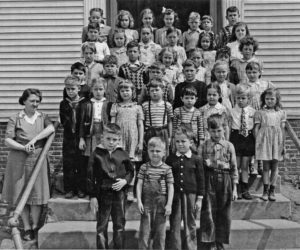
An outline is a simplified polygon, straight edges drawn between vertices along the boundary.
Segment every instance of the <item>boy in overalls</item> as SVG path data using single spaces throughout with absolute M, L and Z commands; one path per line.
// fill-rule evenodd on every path
M 159 137 L 152 137 L 148 143 L 148 153 L 150 161 L 142 165 L 138 174 L 137 193 L 137 198 L 138 206 L 141 216 L 139 235 L 139 249 L 148 249 L 150 244 L 150 240 L 153 239 L 153 249 L 165 249 L 166 223 L 166 216 L 170 216 L 174 191 L 173 183 L 174 183 L 171 167 L 167 165 L 162 161 L 165 154 L 165 142 Z

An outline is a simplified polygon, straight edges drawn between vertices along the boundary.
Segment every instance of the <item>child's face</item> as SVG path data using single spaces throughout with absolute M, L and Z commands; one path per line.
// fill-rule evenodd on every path
M 152 25 L 153 21 L 153 15 L 151 13 L 147 13 L 143 15 L 142 22 L 144 26 L 149 27 Z
M 207 19 L 203 20 L 201 24 L 202 24 L 203 29 L 206 31 L 211 31 L 212 27 L 213 27 L 213 25 L 211 21 Z
M 114 35 L 114 41 L 116 45 L 116 47 L 123 47 L 125 44 L 125 34 L 123 33 L 118 33 Z
M 84 58 L 86 63 L 88 63 L 88 64 L 93 62 L 94 60 L 95 53 L 94 55 L 94 53 L 91 49 L 87 48 L 86 50 L 85 48 L 83 55 L 84 53 Z
M 64 88 L 66 88 L 66 92 L 68 97 L 72 100 L 76 98 L 78 95 L 80 88 L 78 85 L 68 85 Z
M 275 95 L 267 94 L 265 97 L 265 102 L 268 108 L 274 108 L 276 104 L 276 97 Z
M 75 76 L 76 76 L 80 79 L 81 83 L 84 79 L 85 77 L 85 75 L 84 71 L 83 71 L 79 69 L 76 69 L 76 68 L 72 71 L 72 75 Z
M 155 146 L 152 146 L 148 147 L 148 155 L 151 163 L 155 165 L 161 163 L 162 160 L 165 155 L 165 148 L 159 145 Z
M 243 55 L 243 59 L 248 60 L 252 58 L 254 54 L 254 52 L 253 45 L 244 45 L 242 49 L 241 54 Z
M 174 22 L 174 14 L 169 14 L 171 15 L 164 15 L 164 20 L 163 18 L 166 27 L 172 27 Z
M 178 36 L 177 32 L 173 32 L 169 34 L 168 33 L 167 38 L 168 44 L 171 46 L 173 46 L 177 45 L 179 37 L 178 39 Z
M 152 34 L 150 29 L 148 28 L 143 28 L 141 31 L 141 39 L 143 43 L 147 43 L 150 42 L 151 38 L 152 38 Z
M 104 67 L 104 69 L 107 75 L 112 76 L 113 76 L 117 73 L 117 69 L 118 69 L 117 65 L 108 63 L 109 64 L 105 64 Z
M 239 41 L 246 36 L 246 27 L 244 26 L 238 26 L 235 31 L 236 36 L 238 41 Z
M 200 24 L 200 20 L 198 19 L 193 19 L 188 22 L 189 26 L 192 31 L 195 31 L 199 28 Z
M 129 29 L 130 20 L 128 16 L 127 15 L 123 15 L 120 20 L 120 24 L 121 28 L 127 29 L 128 27 Z
M 211 138 L 214 142 L 219 142 L 223 137 L 224 139 L 224 129 L 221 125 L 220 127 L 214 129 L 210 128 L 208 130 L 209 133 Z
M 100 100 L 104 97 L 105 89 L 103 85 L 104 84 L 100 84 L 98 83 L 94 85 L 92 89 L 92 92 L 93 96 L 96 100 Z
M 210 39 L 209 38 L 205 36 L 205 38 L 204 36 L 201 40 L 201 48 L 204 50 L 208 50 L 210 46 Z
M 218 56 L 216 60 L 223 60 L 227 62 L 229 65 L 230 59 L 230 55 L 226 54 L 222 54 L 218 55 Z
M 177 151 L 181 154 L 186 154 L 190 149 L 192 145 L 192 141 L 184 134 L 175 134 L 175 146 Z
M 102 143 L 103 147 L 109 151 L 114 151 L 119 144 L 120 140 L 120 136 L 116 134 L 112 133 L 104 132 L 104 134 L 102 136 L 101 145 Z
M 242 95 L 237 95 L 236 100 L 237 103 L 240 108 L 246 108 L 244 107 L 248 106 L 249 101 L 249 97 L 245 94 L 240 94 Z
M 230 26 L 232 26 L 237 23 L 238 20 L 240 16 L 238 12 L 228 12 L 226 18 L 228 21 Z
M 98 39 L 99 35 L 99 31 L 96 29 L 89 29 L 88 32 L 88 39 L 91 41 L 96 41 Z
M 197 100 L 197 97 L 193 95 L 183 95 L 185 96 L 181 97 L 181 99 L 183 103 L 186 108 L 191 109 L 193 107 L 194 107 L 195 104 Z
M 217 81 L 221 83 L 225 81 L 228 73 L 228 69 L 225 65 L 221 65 L 217 67 L 216 66 L 214 73 L 216 77 Z
M 138 47 L 131 47 L 133 48 L 129 48 L 127 51 L 127 54 L 130 62 L 134 62 L 138 60 L 140 55 L 140 52 Z
M 97 11 L 93 11 L 91 14 L 90 18 L 89 18 L 91 23 L 98 23 L 100 24 L 102 20 L 102 18 L 101 13 Z
M 186 66 L 185 68 L 184 66 L 183 72 L 185 77 L 187 81 L 194 81 L 196 73 L 196 71 L 195 67 L 191 66 Z
M 122 99 L 122 100 L 126 102 L 126 101 L 130 101 L 132 100 L 132 96 L 133 92 L 132 94 L 132 89 L 128 87 L 129 88 L 124 88 L 120 89 L 120 95 Z
M 261 73 L 260 70 L 256 69 L 252 68 L 254 69 L 250 69 L 246 70 L 246 73 L 248 78 L 250 82 L 256 82 L 258 80 Z
M 170 52 L 165 52 L 162 57 L 162 63 L 167 67 L 171 66 L 173 64 L 174 58 L 172 53 Z
M 150 87 L 149 93 L 150 95 L 150 99 L 153 101 L 155 101 L 159 102 L 158 101 L 162 100 L 163 92 L 163 90 L 159 87 Z
M 201 53 L 199 52 L 194 52 L 192 55 L 191 59 L 192 59 L 198 69 L 200 67 L 203 59 Z
M 164 74 L 162 70 L 158 69 L 150 69 L 149 72 L 149 78 L 150 80 L 155 79 L 159 79 L 159 78 L 161 79 L 162 78 Z
M 215 88 L 211 88 L 207 90 L 207 100 L 209 105 L 211 106 L 215 106 L 217 104 L 220 97 L 221 96 L 219 94 Z

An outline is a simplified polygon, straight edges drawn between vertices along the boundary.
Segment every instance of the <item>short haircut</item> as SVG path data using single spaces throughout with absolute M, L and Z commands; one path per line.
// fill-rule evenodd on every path
M 180 35 L 179 30 L 178 30 L 174 27 L 169 27 L 166 32 L 166 36 L 167 36 L 172 33 L 176 33 L 178 37 Z
M 105 133 L 109 133 L 114 134 L 120 136 L 121 136 L 121 130 L 120 126 L 114 123 L 109 123 L 103 126 L 103 134 Z
M 189 15 L 189 21 L 199 20 L 200 22 L 201 16 L 198 12 L 191 12 Z
M 103 85 L 104 89 L 105 87 L 106 80 L 105 79 L 101 77 L 96 77 L 98 78 L 93 78 L 91 82 L 91 93 L 93 88 L 96 84 L 100 84 Z
M 92 8 L 91 10 L 90 8 L 89 15 L 91 16 L 93 12 L 99 12 L 102 18 L 103 16 L 103 9 L 99 8 Z
M 131 48 L 137 47 L 138 49 L 139 50 L 140 50 L 140 46 L 138 42 L 136 41 L 130 41 L 127 45 L 127 50 L 129 50 Z
M 209 15 L 204 15 L 203 17 L 202 15 L 201 21 L 208 20 L 212 23 L 214 22 L 213 17 Z
M 203 50 L 197 47 L 195 48 L 194 48 L 188 51 L 188 58 L 191 59 L 195 53 L 200 53 L 203 60 Z
M 161 148 L 165 149 L 166 145 L 166 143 L 163 138 L 159 137 L 152 137 L 148 142 L 148 150 L 151 147 L 161 147 Z
M 149 71 L 152 70 L 159 70 L 163 72 L 164 73 L 166 69 L 165 65 L 158 61 L 157 61 L 153 63 L 148 67 Z
M 125 29 L 117 28 L 115 29 L 114 29 L 112 37 L 112 41 L 113 47 L 116 47 L 115 41 L 114 41 L 116 33 L 117 34 L 123 34 L 124 36 L 124 46 L 127 42 L 127 37 L 124 30 Z
M 80 85 L 80 81 L 79 77 L 72 75 L 68 75 L 67 77 L 66 75 L 64 82 L 65 86 L 78 86 Z
M 183 88 L 183 89 L 181 93 L 181 97 L 188 96 L 193 96 L 197 97 L 198 94 L 196 89 L 193 87 L 187 87 Z
M 227 8 L 226 11 L 226 16 L 228 16 L 228 13 L 231 12 L 235 12 L 239 13 L 239 9 L 235 6 L 231 6 Z
M 152 35 L 153 33 L 153 29 L 151 27 L 147 26 L 143 26 L 142 28 L 141 26 L 141 33 L 140 31 L 141 35 L 144 29 L 148 29 Z
M 88 31 L 91 29 L 95 29 L 100 32 L 100 27 L 99 23 L 89 23 L 88 26 Z
M 174 138 L 177 135 L 182 135 L 182 134 L 186 136 L 189 140 L 194 140 L 195 138 L 195 136 L 192 129 L 188 126 L 186 124 L 182 124 L 175 130 L 174 134 Z
M 163 56 L 166 52 L 169 53 L 171 53 L 173 56 L 173 61 L 172 65 L 176 64 L 177 63 L 178 55 L 178 54 L 173 48 L 169 47 L 163 47 L 158 56 L 159 61 L 162 63 L 163 63 L 163 59 L 162 61 Z
M 251 95 L 250 87 L 249 89 L 247 86 L 240 84 L 242 85 L 237 85 L 236 90 L 236 91 L 235 95 L 238 96 L 245 95 L 249 98 L 253 97 Z
M 19 99 L 19 103 L 20 105 L 24 105 L 24 102 L 28 99 L 31 94 L 35 95 L 39 97 L 40 103 L 42 100 L 42 94 L 40 90 L 38 89 L 32 88 L 28 88 L 23 91 L 22 95 Z
M 108 64 L 112 64 L 118 66 L 118 58 L 114 55 L 106 55 L 103 60 L 103 64 L 104 66 Z
M 84 74 L 86 73 L 86 69 L 84 65 L 80 62 L 75 62 L 75 63 L 71 65 L 71 72 L 72 74 L 75 69 L 85 72 L 84 73 Z
M 229 57 L 230 59 L 231 51 L 230 47 L 226 46 L 225 46 L 221 48 L 219 48 L 216 52 L 216 60 L 217 60 L 221 57 Z
M 208 129 L 215 129 L 226 126 L 227 121 L 226 120 L 226 114 L 224 113 L 220 114 L 214 114 L 208 117 L 207 121 L 208 127 Z
M 163 80 L 161 79 L 153 79 L 151 80 L 150 81 L 148 85 L 149 90 L 152 88 L 156 88 L 158 87 L 162 89 L 163 91 L 165 86 Z
M 196 70 L 196 66 L 194 62 L 195 61 L 190 60 L 192 59 L 187 59 L 182 65 L 183 69 L 186 67 L 191 67 L 191 66 L 195 68 Z
M 217 67 L 221 66 L 225 66 L 228 72 L 229 72 L 229 66 L 227 61 L 223 60 L 218 60 L 214 63 L 212 71 L 215 71 Z
M 91 42 L 86 42 L 88 43 L 84 43 L 82 46 L 82 51 L 84 54 L 85 50 L 89 49 L 94 53 L 96 53 L 96 50 L 95 43 Z
M 248 70 L 257 70 L 261 72 L 262 69 L 260 63 L 255 61 L 250 61 L 252 62 L 249 62 L 246 66 L 245 70 L 247 71 Z
M 259 45 L 258 41 L 254 39 L 254 38 L 250 36 L 247 36 L 245 37 L 240 40 L 239 49 L 241 51 L 242 51 L 244 46 L 247 46 L 252 45 L 253 47 L 253 53 L 255 53 L 258 49 Z
M 127 79 L 125 79 L 119 83 L 117 90 L 117 102 L 122 102 L 123 100 L 120 94 L 120 90 L 125 89 L 129 89 L 129 87 L 132 91 L 132 99 L 135 99 L 135 85 L 132 83 L 133 82 Z

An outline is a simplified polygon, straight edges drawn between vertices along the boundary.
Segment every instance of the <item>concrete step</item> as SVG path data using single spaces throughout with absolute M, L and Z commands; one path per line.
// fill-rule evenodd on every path
M 291 203 L 289 199 L 280 194 L 276 194 L 276 198 L 277 198 L 275 202 L 264 201 L 260 199 L 258 195 L 254 196 L 254 200 L 239 200 L 232 203 L 232 219 L 273 219 L 288 218 L 291 214 Z M 47 222 L 70 221 L 91 221 L 96 219 L 96 216 L 91 212 L 88 199 L 64 199 L 61 195 L 50 199 L 48 202 L 48 209 Z M 134 203 L 127 203 L 126 208 L 126 219 L 127 221 L 140 219 L 140 214 L 138 210 L 137 203 L 133 202 Z
M 256 194 L 262 194 L 263 190 L 263 186 L 262 177 L 259 175 L 255 176 L 250 176 L 249 181 L 249 188 L 251 193 Z M 63 185 L 63 175 L 62 173 L 58 173 L 55 178 L 55 183 L 54 185 L 55 191 L 62 193 L 64 192 Z M 281 178 L 279 175 L 278 178 L 275 191 L 277 192 L 275 193 L 280 193 L 281 183 Z
M 300 224 L 286 220 L 273 219 L 271 220 L 233 220 L 232 225 L 230 245 L 225 249 L 296 249 L 300 250 Z M 49 223 L 39 230 L 38 243 L 40 249 L 96 249 L 96 222 L 92 221 L 71 221 L 65 222 Z M 139 221 L 130 221 L 126 223 L 125 240 L 125 249 L 138 249 L 138 237 Z M 112 226 L 109 222 L 108 235 L 111 246 L 112 230 Z

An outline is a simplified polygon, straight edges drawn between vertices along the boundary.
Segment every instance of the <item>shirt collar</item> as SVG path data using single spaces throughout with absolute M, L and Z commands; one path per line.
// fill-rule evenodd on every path
M 184 155 L 185 157 L 190 158 L 192 157 L 192 151 L 190 150 L 184 154 L 182 154 L 177 151 L 176 152 L 176 156 L 180 157 L 180 156 Z
M 215 145 L 222 145 L 220 146 L 226 147 L 226 141 L 223 139 L 222 139 L 218 142 L 216 142 L 211 139 L 210 138 L 211 143 Z
M 19 113 L 19 117 L 25 119 L 28 123 L 33 124 L 34 124 L 36 120 L 40 115 L 41 117 L 41 113 L 40 113 L 36 111 L 35 112 L 33 116 L 32 117 L 28 117 L 24 110 L 23 110 Z
M 222 104 L 218 102 L 213 108 L 219 110 L 220 110 L 224 107 L 223 106 Z M 206 109 L 210 109 L 211 107 L 207 102 L 206 107 Z
M 28 117 L 24 110 L 23 110 L 19 112 L 19 117 L 22 118 L 26 116 Z M 33 116 L 39 116 L 42 114 L 40 112 L 36 111 L 35 112 Z
M 100 142 L 99 146 L 98 144 L 97 147 L 108 151 Z M 121 149 L 123 148 L 119 145 L 117 145 L 115 149 L 112 151 L 110 152 L 114 152 L 116 150 L 120 148 Z
M 189 34 L 194 32 L 198 32 L 199 34 L 203 32 L 202 31 L 200 28 L 198 28 L 194 31 L 190 29 L 188 29 L 188 32 Z
M 140 66 L 140 62 L 141 61 L 137 60 L 136 61 L 132 63 L 133 62 L 128 62 L 129 65 Z
M 150 46 L 154 44 L 156 44 L 152 41 L 151 41 L 147 44 L 145 44 L 145 43 L 141 41 L 139 44 L 141 46 Z
M 96 103 L 104 102 L 106 99 L 104 96 L 101 100 L 96 100 L 95 98 L 91 98 L 91 102 Z

